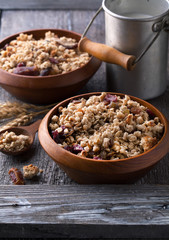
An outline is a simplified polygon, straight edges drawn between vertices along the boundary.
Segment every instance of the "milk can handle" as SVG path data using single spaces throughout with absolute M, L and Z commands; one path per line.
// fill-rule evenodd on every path
M 113 48 L 108 47 L 105 45 L 97 43 L 92 42 L 86 38 L 84 38 L 93 22 L 97 16 L 101 11 L 104 8 L 101 6 L 97 11 L 87 26 L 84 32 L 81 37 L 81 39 L 79 43 L 79 48 L 82 52 L 84 50 L 106 62 L 114 63 L 120 65 L 128 70 L 133 70 L 135 66 L 142 58 L 152 45 L 158 37 L 160 34 L 162 30 L 168 31 L 169 21 L 168 17 L 164 17 L 162 21 L 158 23 L 154 23 L 152 28 L 153 32 L 157 32 L 157 33 L 147 46 L 141 53 L 137 58 L 135 56 L 129 55 L 124 54 Z M 98 51 L 93 51 L 94 47 L 99 47 L 97 48 L 102 49 L 107 50 L 102 53 L 104 54 L 98 54 Z M 106 54 L 107 54 L 110 53 L 109 55 L 109 59 L 107 61 L 107 57 Z M 110 56 L 112 51 L 112 56 Z
M 97 11 L 87 26 L 83 33 L 81 37 L 82 38 L 86 35 L 90 27 L 97 16 L 102 10 L 104 8 L 101 6 Z
M 153 39 L 152 39 L 148 45 L 141 53 L 136 59 L 134 62 L 134 64 L 138 63 L 149 49 L 153 44 L 159 36 L 162 30 L 168 31 L 169 21 L 168 17 L 164 17 L 162 21 L 158 23 L 154 23 L 152 27 L 153 32 L 157 32 Z
M 115 64 L 119 65 L 129 71 L 133 70 L 135 66 L 136 65 L 132 63 L 135 61 L 136 57 L 134 56 L 125 54 L 119 51 L 114 48 L 108 46 L 104 44 L 93 42 L 88 39 L 85 37 L 84 37 L 91 25 L 96 17 L 100 12 L 102 9 L 102 7 L 100 7 L 92 19 L 89 23 L 81 37 L 81 38 L 78 44 L 78 47 L 81 52 L 87 52 L 91 55 L 105 62 L 112 63 L 110 64 Z

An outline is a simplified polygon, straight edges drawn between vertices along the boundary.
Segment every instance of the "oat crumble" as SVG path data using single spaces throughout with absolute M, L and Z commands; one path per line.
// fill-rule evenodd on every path
M 82 53 L 78 51 L 77 44 L 76 40 L 71 38 L 66 38 L 65 36 L 59 37 L 54 33 L 48 30 L 45 34 L 44 39 L 36 40 L 33 37 L 33 35 L 29 35 L 22 33 L 14 40 L 4 46 L 3 49 L 0 49 L 0 68 L 9 72 L 22 75 L 41 76 L 62 74 L 76 69 L 83 66 L 88 62 L 90 58 L 88 53 Z
M 86 100 L 85 98 L 74 100 L 69 103 L 67 107 L 59 107 L 59 114 L 53 116 L 49 125 L 49 129 L 54 140 L 62 147 L 67 150 L 80 156 L 96 159 L 113 160 L 126 158 L 138 155 L 152 148 L 161 139 L 164 130 L 164 126 L 158 117 L 154 115 L 152 111 L 139 103 L 133 100 L 127 95 L 123 98 L 119 96 L 107 94 L 103 92 L 101 95 L 97 96 L 93 95 Z
M 38 167 L 33 165 L 34 164 L 29 164 L 31 165 L 25 166 L 23 168 L 23 175 L 25 179 L 31 179 L 36 176 L 37 176 L 40 171 Z
M 21 151 L 30 144 L 30 140 L 29 136 L 23 135 L 24 134 L 16 135 L 14 132 L 10 131 L 12 132 L 5 131 L 4 133 L 0 135 L 0 150 L 8 151 L 12 152 L 16 152 Z

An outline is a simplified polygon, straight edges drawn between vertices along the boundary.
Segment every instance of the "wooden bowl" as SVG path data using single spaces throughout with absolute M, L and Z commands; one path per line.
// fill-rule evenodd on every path
M 65 107 L 71 100 L 81 98 L 88 98 L 92 95 L 97 95 L 101 93 L 89 93 L 73 97 L 61 102 L 52 109 L 47 114 L 42 121 L 40 125 L 39 132 L 39 139 L 42 146 L 46 152 L 67 174 L 71 178 L 78 183 L 88 184 L 105 183 L 129 183 L 133 182 L 144 175 L 147 171 L 153 167 L 156 163 L 166 155 L 169 150 L 169 123 L 162 113 L 159 110 L 149 103 L 136 97 L 130 96 L 133 100 L 147 107 L 158 117 L 164 125 L 164 133 L 160 141 L 152 148 L 146 152 L 142 154 L 132 157 L 123 159 L 115 160 L 97 160 L 88 158 L 80 157 L 64 149 L 57 144 L 52 138 L 49 133 L 48 127 L 50 122 L 53 115 L 57 113 L 58 107 L 62 106 Z M 114 94 L 124 97 L 124 94 L 116 93 L 109 93 Z
M 55 75 L 47 76 L 26 76 L 14 74 L 0 69 L 0 86 L 13 95 L 17 98 L 28 102 L 40 104 L 45 104 L 55 102 L 57 101 L 73 95 L 76 92 L 81 89 L 98 69 L 100 67 L 101 61 L 93 57 L 92 56 L 88 63 L 83 66 L 73 71 L 67 73 Z M 37 39 L 44 38 L 46 32 L 51 31 L 57 34 L 59 37 L 62 36 L 70 37 L 76 39 L 78 42 L 80 39 L 80 34 L 70 31 L 66 30 L 54 29 L 37 29 L 23 32 L 23 33 L 32 34 L 36 40 Z M 0 48 L 2 48 L 8 43 L 12 40 L 17 38 L 16 37 L 21 33 L 17 33 L 8 37 L 4 39 L 0 42 Z

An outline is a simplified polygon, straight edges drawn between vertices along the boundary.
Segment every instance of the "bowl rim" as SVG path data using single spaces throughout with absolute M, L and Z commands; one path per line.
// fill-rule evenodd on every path
M 60 151 L 64 154 L 66 153 L 68 156 L 70 153 L 70 156 L 75 157 L 84 161 L 88 161 L 104 163 L 111 163 L 122 162 L 132 160 L 134 160 L 143 156 L 146 155 L 151 152 L 161 144 L 161 143 L 165 138 L 167 133 L 169 121 L 166 118 L 157 108 L 150 103 L 140 98 L 127 94 L 123 93 L 111 92 L 104 91 L 109 94 L 113 94 L 119 96 L 123 96 L 128 95 L 131 99 L 136 101 L 140 103 L 144 106 L 146 106 L 146 104 L 157 113 L 158 113 L 157 118 L 158 116 L 161 122 L 162 122 L 164 126 L 164 130 L 163 135 L 156 145 L 152 147 L 152 148 L 145 152 L 131 157 L 121 159 L 109 160 L 99 159 L 95 159 L 79 156 L 66 150 L 57 144 L 51 136 L 49 130 L 49 124 L 52 117 L 59 107 L 65 104 L 67 105 L 71 100 L 88 96 L 87 98 L 93 95 L 98 95 L 102 93 L 103 92 L 93 92 L 82 94 L 76 95 L 72 97 L 66 99 L 60 102 L 49 111 L 44 118 L 46 117 L 47 119 L 45 126 L 50 139 L 51 140 L 56 144 Z
M 83 69 L 86 66 L 91 62 L 93 58 L 96 58 L 92 56 L 91 55 L 89 61 L 85 64 L 83 66 L 71 71 L 64 73 L 56 74 L 56 75 L 38 76 L 34 76 L 22 75 L 11 73 L 1 68 L 0 67 L 0 72 L 1 74 L 1 70 L 4 74 L 8 74 L 12 76 L 13 77 L 29 79 L 33 79 L 33 80 L 37 79 L 38 80 L 40 79 L 45 80 L 47 78 L 54 78 L 58 77 L 58 78 L 62 76 L 66 76 L 71 73 L 74 73 L 75 71 Z M 22 33 L 27 34 L 33 34 L 32 32 L 44 31 L 44 33 L 48 31 L 55 32 L 59 31 L 63 32 L 63 35 L 66 32 L 70 34 L 76 35 L 79 39 L 80 41 L 81 34 L 76 32 L 64 29 L 46 28 L 43 28 L 39 29 L 32 29 L 15 33 L 16 34 L 13 34 L 4 38 L 0 41 L 0 46 L 4 42 L 8 41 L 8 39 L 13 38 L 14 38 L 13 40 Z M 13 39 L 9 40 L 11 41 Z

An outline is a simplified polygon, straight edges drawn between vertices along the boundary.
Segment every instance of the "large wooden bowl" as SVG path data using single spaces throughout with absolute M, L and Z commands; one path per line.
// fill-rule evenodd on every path
M 0 69 L 0 86 L 13 95 L 19 99 L 29 102 L 34 103 L 43 104 L 55 102 L 59 100 L 64 99 L 72 95 L 83 87 L 92 76 L 98 69 L 100 67 L 101 61 L 93 57 L 92 56 L 88 63 L 81 67 L 76 70 L 66 73 L 57 75 L 47 76 L 26 76 L 14 74 Z M 59 37 L 62 36 L 70 37 L 76 39 L 78 42 L 80 39 L 80 34 L 70 31 L 66 30 L 54 29 L 37 29 L 23 32 L 23 33 L 32 34 L 36 40 L 37 39 L 44 38 L 45 32 L 50 31 L 56 33 Z M 0 42 L 0 48 L 2 48 L 8 43 L 12 40 L 17 38 L 16 37 L 21 33 L 17 33 L 8 37 L 4 39 Z
M 160 141 L 153 148 L 146 152 L 137 156 L 124 159 L 116 160 L 97 160 L 88 158 L 80 157 L 65 150 L 56 143 L 52 138 L 49 133 L 48 127 L 52 116 L 57 113 L 59 106 L 66 106 L 73 99 L 84 97 L 84 98 L 88 98 L 94 94 L 98 95 L 99 93 L 88 93 L 70 98 L 60 103 L 47 113 L 40 125 L 39 132 L 39 139 L 42 146 L 46 152 L 67 174 L 71 178 L 75 181 L 79 183 L 87 184 L 104 183 L 127 183 L 132 182 L 136 180 L 143 175 L 150 169 L 161 159 L 166 155 L 169 150 L 169 123 L 162 113 L 156 108 L 149 103 L 145 101 L 135 97 L 129 96 L 134 100 L 147 107 L 157 116 L 159 117 L 161 121 L 164 125 L 164 133 Z M 115 94 L 120 96 L 124 96 L 124 94 L 114 93 L 109 94 Z

